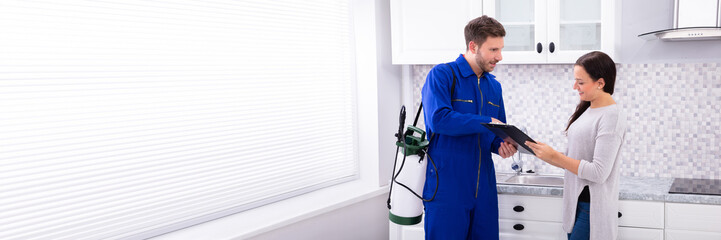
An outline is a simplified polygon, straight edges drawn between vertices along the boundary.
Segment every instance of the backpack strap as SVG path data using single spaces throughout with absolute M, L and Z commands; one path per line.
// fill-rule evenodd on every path
M 451 66 L 447 63 L 445 64 L 448 65 L 451 70 L 453 75 L 453 79 L 451 89 L 451 98 L 452 96 L 453 95 L 456 82 L 456 77 L 455 72 Z
M 450 96 L 452 97 L 453 94 L 455 89 L 456 79 L 457 79 L 455 73 L 454 69 L 447 63 L 444 64 L 446 65 L 450 68 L 453 75 L 452 85 L 451 87 Z M 419 108 L 415 117 L 415 119 L 414 121 L 413 126 L 416 126 L 421 112 L 423 107 L 423 103 L 421 102 L 419 106 Z

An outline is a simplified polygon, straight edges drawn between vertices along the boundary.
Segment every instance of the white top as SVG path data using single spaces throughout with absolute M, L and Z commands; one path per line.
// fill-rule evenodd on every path
M 568 145 L 566 155 L 574 159 L 580 160 L 578 176 L 566 170 L 563 196 L 564 208 L 563 228 L 567 232 L 571 233 L 574 223 L 578 197 L 585 186 L 589 185 L 590 201 L 590 240 L 597 240 L 616 239 L 618 228 L 619 174 L 620 159 L 619 154 L 625 135 L 627 127 L 625 115 L 621 113 L 620 107 L 615 104 L 598 108 L 588 108 L 569 128 L 567 133 Z

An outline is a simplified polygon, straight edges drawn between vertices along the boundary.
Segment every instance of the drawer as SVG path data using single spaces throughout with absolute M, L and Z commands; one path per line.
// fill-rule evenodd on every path
M 664 233 L 663 229 L 650 229 L 642 228 L 622 227 L 618 227 L 618 240 L 664 240 Z
M 619 211 L 622 215 L 619 219 L 619 226 L 621 226 L 651 228 L 664 229 L 664 202 L 644 201 L 621 200 L 619 203 Z
M 546 197 L 504 194 L 499 194 L 498 196 L 499 218 L 504 219 L 529 220 L 539 221 L 560 222 L 562 221 L 562 208 L 563 202 L 561 197 Z
M 717 240 L 721 239 L 721 233 L 717 232 L 690 231 L 682 230 L 665 230 L 665 240 Z
M 499 223 L 500 239 L 509 240 L 513 239 L 536 240 L 549 240 L 566 239 L 567 234 L 563 231 L 561 222 L 549 222 L 535 221 L 521 220 L 499 219 Z
M 665 203 L 666 218 L 665 227 L 667 229 L 701 231 L 714 232 L 721 232 L 721 206 L 717 205 L 694 204 L 674 203 Z

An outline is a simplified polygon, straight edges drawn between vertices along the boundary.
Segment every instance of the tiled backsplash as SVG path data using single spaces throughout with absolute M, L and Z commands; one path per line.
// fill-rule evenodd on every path
M 628 118 L 629 127 L 624 144 L 621 150 L 622 158 L 621 175 L 626 176 L 701 178 L 721 179 L 721 63 L 684 63 L 680 64 L 617 64 L 618 70 L 614 98 L 624 110 Z M 569 64 L 557 65 L 499 65 L 493 73 L 502 85 L 508 123 L 527 127 L 530 136 L 538 141 L 544 142 L 562 152 L 565 148 L 567 141 L 563 133 L 568 120 L 579 101 L 577 91 L 573 90 L 573 66 Z M 414 91 L 415 108 L 420 102 L 420 92 L 428 72 L 433 67 L 429 65 L 415 65 L 410 67 Z M 531 169 L 543 173 L 563 173 L 563 171 L 531 156 L 524 156 L 524 169 Z M 511 159 L 502 159 L 494 154 L 496 172 L 510 172 Z

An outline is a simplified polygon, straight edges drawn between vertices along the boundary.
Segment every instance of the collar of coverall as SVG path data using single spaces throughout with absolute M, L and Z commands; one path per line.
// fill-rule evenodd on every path
M 473 70 L 469 64 L 466 60 L 464 54 L 460 54 L 460 55 L 456 60 L 456 62 L 460 70 L 460 74 L 463 78 L 467 78 L 471 76 L 476 76 L 475 72 Z M 485 78 L 487 73 L 488 72 L 483 72 L 483 73 L 480 78 Z

